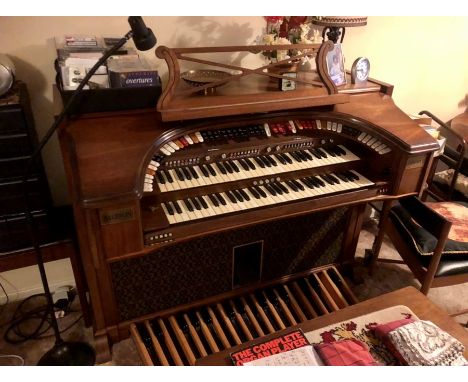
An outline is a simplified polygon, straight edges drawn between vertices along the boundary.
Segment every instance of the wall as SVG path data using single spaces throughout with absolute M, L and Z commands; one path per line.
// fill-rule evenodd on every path
M 465 109 L 468 84 L 468 17 L 369 17 L 367 27 L 347 29 L 343 49 L 347 58 L 346 67 L 350 68 L 355 58 L 365 56 L 371 60 L 371 76 L 395 85 L 394 100 L 405 112 L 416 113 L 426 108 L 447 121 Z M 31 94 L 33 110 L 39 135 L 43 135 L 51 124 L 53 116 L 52 86 L 55 74 L 53 67 L 55 56 L 54 36 L 61 36 L 68 33 L 123 36 L 129 28 L 125 17 L 0 17 L 0 52 L 8 54 L 17 66 L 17 77 L 27 83 Z M 153 29 L 157 36 L 159 45 L 178 46 L 250 45 L 261 32 L 265 25 L 263 18 L 259 16 L 248 17 L 145 17 L 146 24 Z M 67 203 L 68 197 L 60 150 L 55 137 L 45 149 L 43 156 L 54 200 L 57 205 Z M 9 281 L 17 286 L 27 281 L 19 270 L 8 275 Z M 143 54 L 162 72 L 165 64 L 155 58 L 154 51 Z M 57 262 L 54 269 L 63 269 L 64 262 Z

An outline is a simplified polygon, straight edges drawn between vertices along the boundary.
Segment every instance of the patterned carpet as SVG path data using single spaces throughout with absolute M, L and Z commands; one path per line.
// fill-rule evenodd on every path
M 378 263 L 373 275 L 369 276 L 365 267 L 358 265 L 355 272 L 363 281 L 358 284 L 349 283 L 359 300 L 365 300 L 410 285 L 420 288 L 419 283 L 414 279 L 406 266 L 397 264 Z M 11 303 L 0 314 L 0 354 L 15 354 L 25 358 L 25 365 L 35 365 L 43 354 L 53 346 L 54 341 L 52 337 L 39 340 L 30 340 L 21 344 L 14 345 L 7 343 L 3 340 L 3 335 L 8 325 L 5 325 L 11 318 L 18 303 Z M 468 308 L 468 283 L 459 285 L 439 288 L 430 290 L 428 297 L 436 304 L 450 313 Z M 107 365 L 137 365 L 141 364 L 134 345 L 131 339 L 127 339 L 113 346 L 113 359 Z M 87 341 L 92 344 L 92 330 L 84 327 L 82 319 L 63 334 L 64 340 L 75 341 Z M 370 248 L 374 238 L 376 227 L 374 221 L 369 221 L 361 233 L 356 254 L 359 259 L 364 258 L 365 249 Z M 399 259 L 398 255 L 389 242 L 384 242 L 380 258 Z M 74 322 L 80 315 L 79 311 L 70 314 L 59 321 L 60 327 L 65 328 Z M 18 359 L 10 359 L 0 358 L 0 365 L 19 365 Z M 465 323 L 468 319 L 468 315 L 456 317 L 459 322 Z M 75 304 L 75 309 L 79 310 L 79 305 Z

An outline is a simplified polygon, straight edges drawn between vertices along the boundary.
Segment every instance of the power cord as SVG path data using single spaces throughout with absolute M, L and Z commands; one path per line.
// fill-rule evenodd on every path
M 51 328 L 52 320 L 49 313 L 45 294 L 36 294 L 27 298 L 20 303 L 16 309 L 11 320 L 4 325 L 9 325 L 4 334 L 4 340 L 11 344 L 18 344 L 30 340 L 37 340 L 55 336 L 52 334 L 46 335 L 45 333 Z M 84 315 L 81 315 L 64 329 L 60 330 L 60 333 L 67 331 L 82 319 Z M 63 312 L 63 302 L 59 299 L 60 305 L 58 308 L 54 304 L 54 309 L 55 313 L 59 312 Z M 38 306 L 32 302 L 40 298 L 44 299 L 44 302 Z M 69 301 L 66 307 L 66 313 L 73 312 L 69 307 L 72 301 Z M 38 321 L 34 326 L 30 322 Z M 28 304 L 33 305 L 32 307 L 27 307 Z

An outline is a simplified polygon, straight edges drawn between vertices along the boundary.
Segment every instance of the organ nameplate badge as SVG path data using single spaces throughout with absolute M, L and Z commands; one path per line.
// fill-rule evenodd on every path
M 101 211 L 100 212 L 100 221 L 101 225 L 116 224 L 136 219 L 135 218 L 135 213 L 133 208 L 123 208 Z

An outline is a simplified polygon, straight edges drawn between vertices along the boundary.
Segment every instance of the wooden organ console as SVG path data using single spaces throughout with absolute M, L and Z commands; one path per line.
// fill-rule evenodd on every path
M 154 364 L 166 364 L 171 356 L 174 364 L 193 364 L 196 358 L 251 337 L 243 328 L 239 336 L 233 335 L 228 319 L 239 313 L 252 325 L 263 316 L 261 306 L 279 306 L 289 324 L 314 317 L 312 304 L 323 314 L 356 301 L 348 287 L 340 293 L 341 275 L 329 264 L 352 264 L 366 202 L 383 201 L 421 192 L 437 143 L 394 105 L 391 86 L 371 79 L 365 86 L 351 85 L 336 89 L 323 69 L 328 43 L 315 46 L 317 69 L 323 84 L 287 92 L 267 91 L 256 96 L 225 95 L 221 86 L 216 95 L 203 96 L 192 93 L 179 98 L 173 93 L 178 84 L 178 67 L 170 69 L 168 85 L 155 110 L 85 115 L 69 119 L 60 129 L 60 138 L 73 204 L 83 266 L 93 312 L 95 342 L 100 362 L 110 358 L 110 345 L 128 336 L 130 327 L 141 349 L 145 340 L 156 347 L 145 355 Z M 213 345 L 213 338 L 201 340 L 199 330 L 206 334 L 207 323 L 230 327 L 231 340 Z M 162 47 L 156 53 L 175 62 L 191 50 L 172 50 Z M 259 292 L 262 298 L 244 304 L 247 294 Z M 170 350 L 184 348 L 185 362 Z M 326 297 L 323 303 L 307 302 L 321 294 Z M 158 357 L 162 347 L 168 347 L 171 355 Z M 272 79 L 259 76 L 268 90 Z M 256 335 L 275 329 L 267 324 Z M 291 308 L 285 308 L 284 301 L 292 302 Z M 264 290 L 279 283 L 279 289 Z M 151 321 L 159 327 L 153 333 Z

